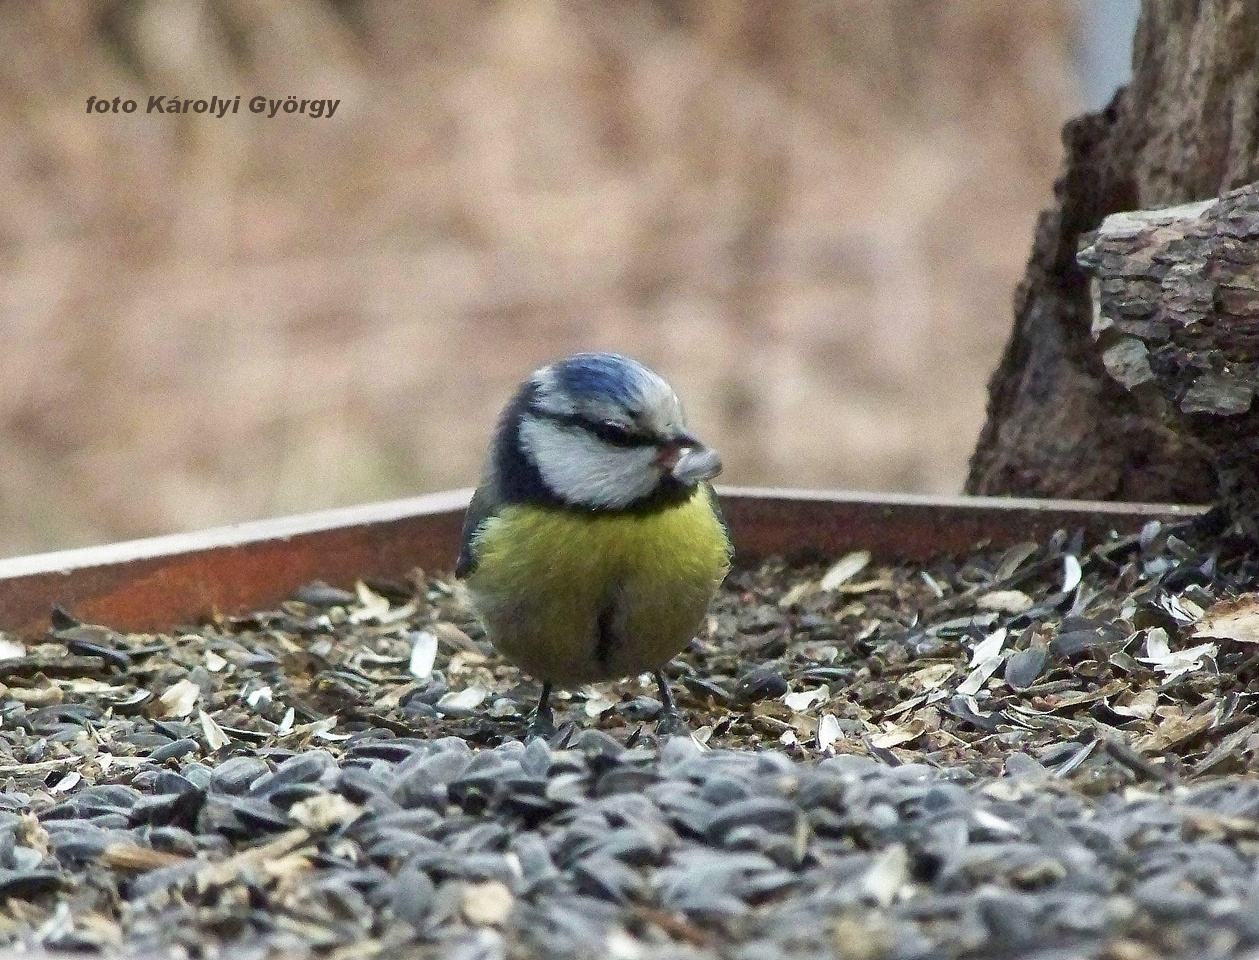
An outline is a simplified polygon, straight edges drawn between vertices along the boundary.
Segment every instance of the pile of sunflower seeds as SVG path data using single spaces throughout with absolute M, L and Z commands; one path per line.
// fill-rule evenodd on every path
M 1259 706 L 1250 690 L 1259 665 L 1259 562 L 1246 545 L 1196 528 L 1150 525 L 1139 535 L 1086 545 L 1078 535 L 924 564 L 877 565 L 863 552 L 808 567 L 772 562 L 731 575 L 701 635 L 670 669 L 692 737 L 657 739 L 651 722 L 660 709 L 648 677 L 573 691 L 556 701 L 559 730 L 550 742 L 523 738 L 537 685 L 492 655 L 455 584 L 417 571 L 411 582 L 306 587 L 280 608 L 161 635 L 123 634 L 61 615 L 42 644 L 0 637 L 0 943 L 126 955 L 259 957 L 316 950 L 329 956 L 678 958 L 1155 957 L 1228 957 L 1259 950 L 1259 780 L 1247 775 L 1259 749 Z

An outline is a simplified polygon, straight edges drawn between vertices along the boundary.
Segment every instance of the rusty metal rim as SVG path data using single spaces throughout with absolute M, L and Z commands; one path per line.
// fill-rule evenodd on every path
M 126 630 L 164 630 L 212 614 L 233 614 L 277 603 L 299 585 L 317 579 L 345 586 L 366 575 L 398 579 L 414 568 L 449 569 L 455 556 L 459 526 L 471 491 L 463 490 L 99 546 L 0 560 L 0 629 L 31 636 L 45 631 L 53 604 L 61 605 L 76 616 Z M 1132 532 L 1151 519 L 1175 520 L 1196 516 L 1205 509 L 1197 506 L 743 488 L 719 489 L 738 554 L 748 563 L 768 555 L 827 556 L 862 546 L 879 558 L 915 560 L 968 550 L 981 543 L 1000 545 L 1047 536 L 1056 528 L 1083 528 L 1093 535 Z
M 69 572 L 79 569 L 191 552 L 241 546 L 264 541 L 279 540 L 360 525 L 386 523 L 407 518 L 463 512 L 473 491 L 469 488 L 344 508 L 327 510 L 100 545 L 0 559 L 0 580 L 49 572 Z M 1073 515 L 1121 520 L 1190 518 L 1201 514 L 1206 508 L 1195 505 L 999 497 L 931 495 L 719 486 L 718 491 L 724 503 L 737 499 L 757 500 L 769 505 L 810 504 L 894 511 L 898 508 L 979 514 L 990 511 L 995 521 L 1025 512 L 1067 517 Z
M 87 547 L 0 559 L 0 580 L 49 572 L 63 572 L 191 552 L 242 546 L 262 541 L 287 540 L 293 537 L 367 524 L 388 523 L 403 518 L 456 512 L 463 513 L 472 492 L 469 488 L 396 500 L 281 517 Z

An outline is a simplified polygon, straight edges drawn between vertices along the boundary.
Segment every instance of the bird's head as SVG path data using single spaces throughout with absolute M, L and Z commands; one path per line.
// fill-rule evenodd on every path
M 578 354 L 536 371 L 521 387 L 508 411 L 502 442 L 515 444 L 512 452 L 531 467 L 550 496 L 566 504 L 595 510 L 622 510 L 657 498 L 681 495 L 721 472 L 721 459 L 687 431 L 680 401 L 665 380 L 638 362 L 612 353 Z

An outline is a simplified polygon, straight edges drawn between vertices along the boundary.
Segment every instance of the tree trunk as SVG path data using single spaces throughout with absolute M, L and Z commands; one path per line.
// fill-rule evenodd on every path
M 1077 261 L 1092 273 L 1092 333 L 1108 376 L 1128 391 L 1140 407 L 1201 454 L 1215 471 L 1220 499 L 1250 538 L 1259 536 L 1259 412 L 1254 405 L 1259 376 L 1259 185 L 1252 184 L 1213 200 L 1107 217 L 1098 232 L 1086 235 Z
M 1015 323 L 1005 354 L 991 381 L 987 420 L 971 462 L 967 492 L 1127 500 L 1208 502 L 1221 492 L 1211 446 L 1110 376 L 1101 356 L 1107 345 L 1093 341 L 1089 278 L 1075 259 L 1082 235 L 1097 229 L 1108 214 L 1207 199 L 1259 177 L 1259 5 L 1252 0 L 1143 0 L 1134 46 L 1132 83 L 1102 112 L 1075 119 L 1064 128 L 1065 170 L 1055 185 L 1057 206 L 1040 217 L 1028 268 L 1015 298 Z

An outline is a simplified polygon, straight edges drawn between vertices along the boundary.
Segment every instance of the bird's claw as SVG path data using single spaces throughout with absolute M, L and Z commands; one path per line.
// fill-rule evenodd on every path
M 657 722 L 656 729 L 657 736 L 661 737 L 678 736 L 688 736 L 690 732 L 685 723 L 675 711 L 662 711 Z
M 535 712 L 534 716 L 529 725 L 527 735 L 530 740 L 536 737 L 547 739 L 552 737 L 556 731 L 552 709 L 548 706 L 540 707 Z

